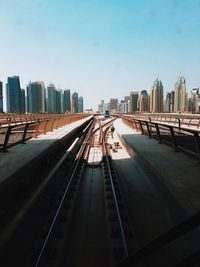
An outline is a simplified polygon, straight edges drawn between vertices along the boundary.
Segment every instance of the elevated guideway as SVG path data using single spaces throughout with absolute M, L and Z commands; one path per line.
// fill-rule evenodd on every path
M 29 140 L 24 144 L 19 144 L 15 146 L 10 148 L 8 152 L 4 153 L 0 153 L 0 206 L 2 206 L 2 211 L 8 208 L 12 203 L 13 199 L 17 199 L 21 194 L 22 196 L 28 192 L 31 187 L 38 183 L 41 178 L 39 174 L 41 174 L 46 170 L 47 165 L 52 166 L 58 157 L 63 153 L 66 146 L 73 142 L 73 140 L 77 137 L 78 133 L 86 127 L 92 116 L 89 117 L 79 120 L 57 129 L 52 132 L 47 132 L 49 133 L 39 135 L 37 138 L 33 138 Z
M 150 247 L 149 251 L 156 245 L 164 243 L 169 237 L 166 233 L 186 220 L 189 220 L 190 225 L 198 225 L 198 214 L 200 210 L 200 167 L 199 160 L 189 156 L 180 151 L 176 153 L 173 148 L 165 144 L 159 144 L 157 140 L 151 138 L 147 135 L 142 135 L 139 129 L 133 129 L 124 124 L 120 118 L 113 123 L 120 140 L 130 154 L 125 155 L 119 151 L 115 157 L 115 164 L 119 174 L 123 178 L 121 181 L 127 200 L 128 205 L 136 231 L 136 237 L 141 248 L 158 237 L 164 237 L 156 243 L 154 242 Z M 173 264 L 179 261 L 200 249 L 200 244 L 199 240 L 200 234 L 198 228 L 185 235 L 183 234 L 188 228 L 188 223 L 183 225 L 181 238 L 179 239 L 175 236 L 174 231 L 170 232 L 170 237 L 174 241 L 171 246 L 167 246 L 166 252 L 160 255 L 160 263 L 163 266 L 174 266 Z M 157 256 L 153 266 L 159 266 L 159 257 Z M 132 266 L 129 260 L 119 266 Z M 145 254 L 143 249 L 140 256 Z M 138 267 L 144 265 L 134 265 Z
M 26 142 L 26 144 L 20 144 L 14 147 L 10 148 L 7 153 L 0 153 L 0 167 L 1 171 L 0 176 L 0 183 L 1 183 L 10 176 L 16 173 L 16 171 L 24 166 L 36 158 L 42 153 L 43 153 L 56 143 L 57 143 L 72 132 L 72 131 L 76 129 L 86 122 L 92 118 L 87 116 L 87 118 L 77 121 L 63 127 L 59 128 L 52 132 L 49 132 L 46 134 L 41 135 Z

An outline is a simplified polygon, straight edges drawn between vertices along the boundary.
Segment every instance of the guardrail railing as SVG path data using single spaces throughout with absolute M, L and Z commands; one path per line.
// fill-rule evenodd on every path
M 123 116 L 122 118 L 124 122 L 130 127 L 134 128 L 135 130 L 139 131 L 143 134 L 147 134 L 151 138 L 153 137 L 157 139 L 160 144 L 164 142 L 173 145 L 175 151 L 182 150 L 192 153 L 200 158 L 200 128 L 191 128 L 186 125 L 181 124 L 180 118 L 176 118 L 176 124 L 171 124 L 164 122 L 158 122 L 152 121 L 152 117 L 148 117 L 148 119 L 139 119 L 134 117 L 128 116 Z
M 126 117 L 133 117 L 136 119 L 143 120 L 147 120 L 151 117 L 151 121 L 164 123 L 171 124 L 177 124 L 179 120 L 179 122 L 181 126 L 186 125 L 184 126 L 200 129 L 200 115 L 188 114 L 183 114 L 157 113 L 146 113 L 142 114 L 138 114 L 130 115 L 126 115 Z
M 35 138 L 42 134 L 46 134 L 48 132 L 52 132 L 53 130 L 89 116 L 90 115 L 84 114 L 78 114 L 80 115 L 60 116 L 48 117 L 48 120 L 46 117 L 36 118 L 38 117 L 32 118 L 27 118 L 27 121 L 12 120 L 11 119 L 9 124 L 8 121 L 0 126 L 0 152 L 7 152 L 9 148 L 20 143 L 24 143 L 28 140 L 34 137 Z

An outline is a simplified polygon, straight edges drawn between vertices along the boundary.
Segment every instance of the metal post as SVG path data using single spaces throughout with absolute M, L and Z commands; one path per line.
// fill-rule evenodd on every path
M 151 138 L 151 133 L 148 122 L 147 121 L 145 122 L 147 127 L 149 138 Z
M 40 125 L 40 122 L 38 120 L 36 127 L 35 128 L 35 132 L 33 133 L 33 137 L 37 138 Z
M 155 127 L 156 129 L 159 142 L 160 145 L 162 143 L 162 139 L 160 133 L 159 127 L 157 123 L 153 123 L 155 124 Z
M 7 146 L 9 139 L 10 133 L 11 135 L 12 126 L 8 126 L 8 127 L 5 138 L 2 150 L 3 152 L 7 152 Z
M 48 125 L 50 121 L 46 120 L 45 122 L 44 120 L 44 128 L 43 132 L 46 136 L 46 133 L 48 129 L 47 130 L 47 125 Z
M 194 132 L 194 137 L 197 150 L 197 152 L 200 159 L 200 142 L 198 132 Z
M 177 118 L 178 122 L 179 132 L 180 134 L 180 127 L 181 121 L 180 123 L 180 118 Z
M 174 145 L 174 149 L 176 153 L 178 150 L 177 144 L 175 136 L 173 127 L 171 126 L 169 126 L 169 127 L 171 134 L 172 140 Z
M 29 124 L 27 122 L 24 129 L 24 131 L 23 136 L 21 142 L 24 144 L 25 143 L 26 135 L 28 128 Z
M 144 134 L 144 129 L 143 129 L 141 121 L 139 121 L 139 123 L 141 130 L 143 136 Z

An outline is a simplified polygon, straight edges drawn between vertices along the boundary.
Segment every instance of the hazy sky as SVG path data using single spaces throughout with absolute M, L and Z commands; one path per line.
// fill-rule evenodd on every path
M 63 89 L 70 88 L 72 92 L 76 90 L 84 98 L 85 108 L 94 107 L 104 98 L 107 103 L 112 96 L 121 99 L 132 90 L 140 90 L 145 89 L 149 91 L 157 76 L 162 80 L 165 91 L 173 90 L 176 76 L 183 74 L 186 78 L 188 91 L 193 87 L 200 86 L 200 0 L 60 0 L 0 0 L 0 78 L 5 84 L 7 76 L 20 75 L 21 87 L 25 88 L 28 81 L 44 80 L 46 86 L 50 82 Z

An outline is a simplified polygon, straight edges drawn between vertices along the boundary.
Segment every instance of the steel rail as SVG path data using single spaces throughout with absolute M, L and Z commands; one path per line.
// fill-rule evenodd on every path
M 102 125 L 101 125 L 95 129 L 94 130 L 92 133 L 92 135 L 96 133 L 96 132 L 100 130 L 101 131 L 100 129 L 106 126 L 111 123 L 116 119 L 114 118 L 115 119 L 111 119 L 111 120 L 107 122 Z M 101 136 L 101 133 L 100 134 Z
M 45 253 L 46 248 L 47 248 L 50 237 L 51 236 L 55 226 L 56 222 L 61 210 L 65 199 L 68 193 L 70 187 L 75 176 L 81 160 L 91 137 L 93 136 L 95 132 L 99 130 L 100 128 L 93 130 L 93 125 L 94 121 L 93 121 L 89 124 L 91 124 L 85 139 L 79 151 L 76 156 L 74 168 L 67 185 L 62 197 L 59 205 L 54 216 L 54 218 L 49 229 L 46 237 L 43 243 L 42 247 L 35 263 L 34 267 L 36 267 L 40 266 L 41 261 Z M 103 125 L 103 127 L 112 122 L 114 120 L 112 120 Z
M 56 212 L 53 220 L 50 227 L 40 252 L 35 264 L 34 267 L 38 267 L 40 263 L 45 252 L 45 250 L 47 246 L 47 244 L 52 233 L 56 222 L 63 205 L 65 199 L 67 195 L 73 179 L 79 166 L 81 159 L 81 155 L 83 154 L 87 144 L 87 142 L 91 135 L 92 128 L 92 124 L 91 123 L 91 127 L 88 132 L 85 139 L 87 141 L 84 141 L 81 147 L 79 152 L 76 157 L 75 167 L 74 168 L 67 185 L 61 200 Z
M 107 129 L 103 132 L 103 136 L 102 143 L 103 149 L 105 153 L 105 156 L 108 169 L 108 172 L 110 180 L 112 192 L 114 200 L 115 208 L 117 214 L 118 222 L 120 230 L 121 239 L 122 239 L 123 248 L 124 256 L 127 257 L 128 257 L 129 253 L 128 252 L 127 244 L 126 240 L 125 233 L 119 209 L 119 207 L 116 194 L 115 192 L 115 188 L 113 182 L 112 174 L 110 166 L 109 158 L 108 157 L 109 153 L 108 149 L 106 145 L 106 141 L 105 141 L 107 134 L 108 131 L 111 126 L 110 124 L 110 126 L 106 128 Z

